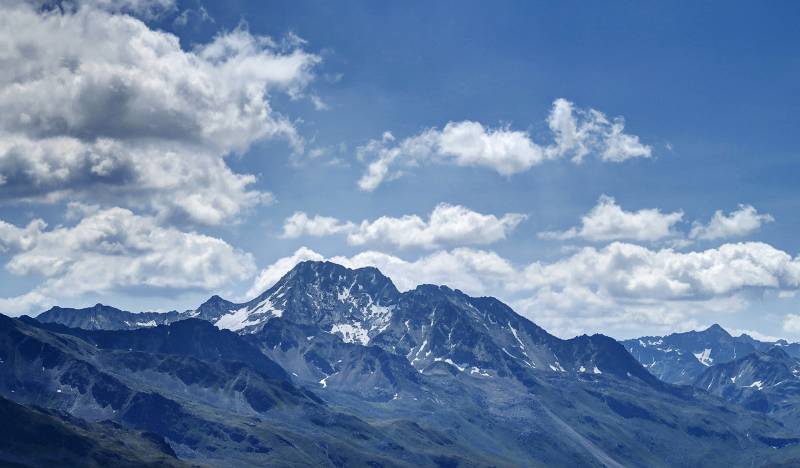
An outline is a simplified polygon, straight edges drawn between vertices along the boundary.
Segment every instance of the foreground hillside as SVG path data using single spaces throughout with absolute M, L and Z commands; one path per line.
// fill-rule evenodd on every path
M 263 464 L 289 466 L 747 466 L 792 462 L 800 453 L 797 431 L 767 416 L 697 389 L 666 384 L 647 371 L 619 342 L 599 334 L 559 340 L 494 298 L 474 298 L 443 286 L 424 285 L 403 293 L 375 268 L 352 270 L 327 262 L 303 262 L 254 300 L 239 305 L 215 296 L 194 310 L 142 317 L 102 305 L 87 309 L 52 309 L 37 318 L 0 319 L 0 395 L 21 402 L 59 410 L 89 421 L 112 420 L 124 427 L 160 434 L 180 459 L 220 466 Z
M 178 460 L 170 447 L 158 434 L 132 431 L 110 421 L 97 424 L 88 423 L 63 413 L 53 413 L 40 408 L 32 408 L 17 404 L 4 398 L 0 398 L 0 420 L 6 422 L 0 426 L 0 466 L 75 466 L 90 467 L 115 466 L 142 467 L 173 467 L 190 466 Z

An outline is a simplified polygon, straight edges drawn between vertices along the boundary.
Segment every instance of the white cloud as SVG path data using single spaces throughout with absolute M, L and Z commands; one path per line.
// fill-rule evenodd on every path
M 614 198 L 603 195 L 589 212 L 581 218 L 581 225 L 562 231 L 549 231 L 539 233 L 539 237 L 546 239 L 566 240 L 578 238 L 595 242 L 621 240 L 631 240 L 643 242 L 651 242 L 668 239 L 673 247 L 686 247 L 696 240 L 713 240 L 734 237 L 743 237 L 757 231 L 765 223 L 775 221 L 771 215 L 758 213 L 756 209 L 750 205 L 740 205 L 738 210 L 725 214 L 721 210 L 717 210 L 707 225 L 695 221 L 689 233 L 678 232 L 674 227 L 683 220 L 683 211 L 664 213 L 657 209 L 642 209 L 634 212 L 626 211 L 616 203 Z
M 339 256 L 329 257 L 304 248 L 266 268 L 260 275 L 270 280 L 258 282 L 251 290 L 253 296 L 275 282 L 299 260 L 329 260 L 350 267 L 375 266 L 392 279 L 400 290 L 408 290 L 422 283 L 446 284 L 472 295 L 493 295 L 505 301 L 546 329 L 561 336 L 599 332 L 620 336 L 694 329 L 707 322 L 708 313 L 717 315 L 747 309 L 753 292 L 800 290 L 800 259 L 762 243 L 726 244 L 714 249 L 683 253 L 668 249 L 653 250 L 637 245 L 616 242 L 601 249 L 587 247 L 553 262 L 535 262 L 520 267 L 492 251 L 463 248 L 438 251 L 410 260 L 378 251 L 367 251 L 348 257 Z
M 578 285 L 619 298 L 642 300 L 701 300 L 731 294 L 747 288 L 796 289 L 800 286 L 800 260 L 767 244 L 757 242 L 726 244 L 714 249 L 683 253 L 668 249 L 652 250 L 638 245 L 616 242 L 600 249 L 587 247 L 564 259 L 551 263 L 534 262 L 525 269 L 524 282 L 514 286 L 523 289 L 546 287 L 560 288 L 570 285 Z
M 366 219 L 359 224 L 330 217 L 319 216 L 309 217 L 306 213 L 299 212 L 286 219 L 283 228 L 283 237 L 294 238 L 304 235 L 323 236 L 347 233 L 348 244 L 360 246 L 369 244 L 384 245 L 400 248 L 409 248 L 416 247 L 432 249 L 446 245 L 468 245 L 489 244 L 506 238 L 527 216 L 516 213 L 508 213 L 500 217 L 494 215 L 479 213 L 462 206 L 439 203 L 426 220 L 416 215 L 407 215 L 400 217 L 383 216 L 371 221 Z
M 683 212 L 662 213 L 659 209 L 644 209 L 633 212 L 625 211 L 615 202 L 614 198 L 604 195 L 599 198 L 597 205 L 586 215 L 582 216 L 581 227 L 574 227 L 562 232 L 545 232 L 538 234 L 543 238 L 564 240 L 569 239 L 580 238 L 591 241 L 632 240 L 641 241 L 655 241 L 679 235 L 674 229 L 675 225 L 683 219 Z
M 358 184 L 361 190 L 372 191 L 385 181 L 400 177 L 403 172 L 393 166 L 411 167 L 425 163 L 448 164 L 463 166 L 488 168 L 506 176 L 525 171 L 549 159 L 555 159 L 571 155 L 574 162 L 579 162 L 588 154 L 595 153 L 604 161 L 619 162 L 632 158 L 652 156 L 651 148 L 640 143 L 638 137 L 624 133 L 624 122 L 621 117 L 611 121 L 601 112 L 591 109 L 585 111 L 577 109 L 569 101 L 560 98 L 554 102 L 548 121 L 555 142 L 549 146 L 542 146 L 534 142 L 528 133 L 506 127 L 494 129 L 484 127 L 481 123 L 472 121 L 448 122 L 443 129 L 432 128 L 397 142 L 391 133 L 386 132 L 380 140 L 372 140 L 357 150 L 359 159 L 370 161 Z
M 510 282 L 510 287 L 521 292 L 530 291 L 530 295 L 517 304 L 530 317 L 565 334 L 597 329 L 629 336 L 632 330 L 675 331 L 676 327 L 694 323 L 706 313 L 726 313 L 746 309 L 750 294 L 771 290 L 796 290 L 800 285 L 800 260 L 764 243 L 725 244 L 715 249 L 683 253 L 667 249 L 653 250 L 637 245 L 615 242 L 601 249 L 585 248 L 570 256 L 551 263 L 535 262 L 525 268 L 524 273 L 516 283 Z
M 584 110 L 575 108 L 574 104 L 564 99 L 557 99 L 554 103 L 548 119 L 548 124 L 554 136 L 555 143 L 545 151 L 552 157 L 559 157 L 571 155 L 574 162 L 581 162 L 583 158 L 591 153 L 597 153 L 603 161 L 619 162 L 632 158 L 642 157 L 647 158 L 653 156 L 651 147 L 640 143 L 638 136 L 624 134 L 624 119 L 619 117 L 611 121 L 602 112 L 592 109 Z
M 152 29 L 135 17 L 101 10 L 111 2 L 90 2 L 77 9 L 43 12 L 28 4 L 7 4 L 0 8 L 0 81 L 0 183 L 0 199 L 51 202 L 65 198 L 97 200 L 152 210 L 162 218 L 174 218 L 213 226 L 236 218 L 243 210 L 270 200 L 270 194 L 254 189 L 255 175 L 234 173 L 223 158 L 231 152 L 244 152 L 255 140 L 280 137 L 289 140 L 299 151 L 303 143 L 290 120 L 272 109 L 268 94 L 279 90 L 297 98 L 312 79 L 319 57 L 301 49 L 302 42 L 293 37 L 281 44 L 240 28 L 217 36 L 211 42 L 183 51 L 176 36 Z M 168 7 L 172 2 L 130 1 L 115 11 L 131 12 Z
M 787 314 L 784 319 L 783 324 L 783 330 L 789 333 L 800 334 L 800 315 L 796 314 Z
M 284 221 L 282 238 L 295 238 L 303 236 L 309 236 L 320 237 L 349 232 L 354 228 L 353 224 L 340 221 L 336 218 L 316 215 L 310 218 L 305 212 L 296 212 Z
M 80 220 L 76 225 L 45 230 L 43 224 L 37 224 L 33 230 L 18 229 L 18 238 L 13 244 L 12 255 L 5 268 L 14 275 L 31 275 L 41 277 L 43 281 L 30 292 L 17 298 L 4 298 L 5 304 L 40 304 L 50 298 L 76 297 L 86 293 L 104 293 L 136 288 L 183 290 L 195 289 L 212 290 L 253 277 L 255 267 L 251 255 L 238 250 L 220 239 L 192 232 L 185 232 L 159 225 L 155 218 L 137 215 L 124 208 L 110 208 L 95 212 Z
M 4 298 L 0 297 L 0 313 L 10 316 L 17 316 L 42 311 L 54 305 L 53 299 L 44 295 L 37 291 L 31 291 L 14 297 Z
M 509 175 L 526 170 L 542 162 L 545 156 L 541 148 L 532 141 L 525 132 L 511 130 L 506 128 L 494 129 L 486 129 L 477 121 L 448 122 L 442 130 L 431 128 L 415 136 L 407 138 L 395 145 L 393 134 L 386 132 L 381 140 L 372 140 L 367 145 L 357 148 L 359 159 L 372 159 L 365 173 L 358 182 L 359 187 L 366 191 L 372 191 L 384 181 L 398 177 L 400 172 L 391 172 L 391 166 L 397 163 L 408 165 L 415 165 L 426 162 L 447 163 L 462 166 L 488 167 L 503 175 Z
M 695 223 L 690 233 L 690 237 L 698 239 L 707 240 L 735 237 L 742 237 L 753 233 L 760 229 L 763 224 L 774 221 L 774 218 L 768 214 L 759 214 L 753 206 L 749 205 L 739 205 L 739 209 L 726 215 L 720 210 L 716 211 L 709 223 L 705 225 L 699 223 Z
M 0 252 L 20 250 L 28 249 L 35 243 L 42 231 L 46 227 L 46 223 L 40 219 L 35 219 L 23 228 L 13 225 L 0 219 Z
M 419 247 L 431 249 L 446 245 L 466 245 L 489 244 L 506 238 L 527 216 L 516 213 L 508 213 L 500 217 L 489 214 L 478 213 L 460 205 L 452 205 L 441 203 L 434 208 L 427 221 L 416 215 L 408 215 L 398 218 L 383 216 L 373 221 L 364 221 L 348 235 L 348 242 L 353 245 L 377 244 L 392 245 L 400 248 Z

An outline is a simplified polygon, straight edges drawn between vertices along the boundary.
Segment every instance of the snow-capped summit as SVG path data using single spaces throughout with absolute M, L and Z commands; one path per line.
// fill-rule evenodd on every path
M 269 320 L 276 317 L 282 317 L 294 323 L 319 326 L 324 330 L 339 335 L 344 341 L 366 344 L 388 325 L 400 294 L 391 280 L 372 267 L 351 269 L 329 262 L 306 261 L 298 264 L 272 287 L 251 301 L 241 304 L 226 303 L 224 312 L 213 321 L 218 327 L 247 333 L 259 330 Z
M 418 373 L 448 372 L 481 378 L 519 376 L 531 370 L 579 375 L 598 375 L 609 372 L 625 377 L 651 378 L 616 341 L 599 335 L 560 340 L 516 313 L 501 301 L 491 297 L 475 298 L 445 286 L 422 285 L 401 294 L 389 279 L 374 268 L 349 269 L 329 262 L 304 262 L 299 264 L 266 292 L 246 304 L 238 305 L 216 321 L 217 325 L 248 333 L 258 332 L 272 318 L 281 317 L 281 322 L 317 327 L 323 332 L 338 336 L 345 342 L 378 347 L 394 355 L 403 356 Z

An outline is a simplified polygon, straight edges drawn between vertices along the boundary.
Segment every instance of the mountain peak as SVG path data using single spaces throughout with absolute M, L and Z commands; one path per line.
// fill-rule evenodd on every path
M 308 260 L 299 263 L 287 273 L 273 286 L 256 298 L 251 301 L 261 303 L 265 299 L 290 286 L 290 284 L 299 285 L 303 290 L 309 287 L 328 289 L 355 288 L 359 291 L 370 291 L 375 292 L 382 296 L 386 295 L 395 296 L 399 293 L 392 281 L 375 267 L 364 267 L 352 269 L 339 264 L 327 261 L 314 261 Z
M 371 266 L 356 268 L 349 268 L 340 264 L 328 261 L 322 261 L 306 260 L 299 263 L 286 274 L 278 283 L 280 283 L 285 279 L 302 276 L 313 273 L 317 276 L 324 276 L 333 277 L 333 275 L 339 275 L 345 277 L 355 276 L 357 277 L 370 278 L 384 282 L 390 282 L 392 281 L 376 268 Z
M 40 313 L 38 317 L 46 317 L 50 315 L 65 314 L 73 314 L 80 313 L 84 314 L 111 313 L 121 313 L 125 314 L 130 313 L 106 304 L 98 303 L 92 306 L 80 309 L 68 308 L 66 307 L 54 306 L 44 312 Z
M 213 320 L 218 327 L 236 331 L 246 330 L 252 332 L 259 330 L 271 319 L 281 317 L 299 324 L 314 324 L 334 333 L 341 329 L 348 331 L 340 333 L 348 341 L 348 333 L 358 337 L 357 341 L 366 342 L 369 334 L 376 334 L 378 328 L 385 326 L 391 315 L 391 310 L 400 293 L 389 278 L 373 267 L 351 269 L 329 261 L 303 261 L 296 265 L 271 287 L 250 301 L 240 304 L 235 304 L 222 300 L 215 302 L 211 300 L 196 310 L 196 316 Z
M 213 295 L 203 303 L 200 307 L 215 307 L 215 306 L 231 304 L 231 302 L 224 299 L 218 295 Z
M 731 336 L 723 327 L 716 323 L 706 329 L 702 331 L 702 333 L 726 336 L 730 337 Z

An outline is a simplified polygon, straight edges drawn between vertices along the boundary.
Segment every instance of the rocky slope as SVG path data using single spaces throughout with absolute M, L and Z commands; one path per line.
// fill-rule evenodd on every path
M 796 427 L 800 422 L 800 360 L 791 356 L 781 347 L 774 347 L 765 352 L 756 352 L 730 362 L 710 367 L 695 380 L 694 385 L 728 401 L 736 403 L 754 411 L 770 414 L 777 419 Z
M 189 465 L 179 461 L 169 445 L 159 435 L 148 432 L 131 431 L 115 423 L 108 421 L 97 424 L 88 423 L 65 414 L 20 405 L 0 396 L 0 419 L 6 423 L 0 426 L 0 465 L 20 467 L 65 466 L 99 467 L 110 466 L 145 467 L 181 467 Z

